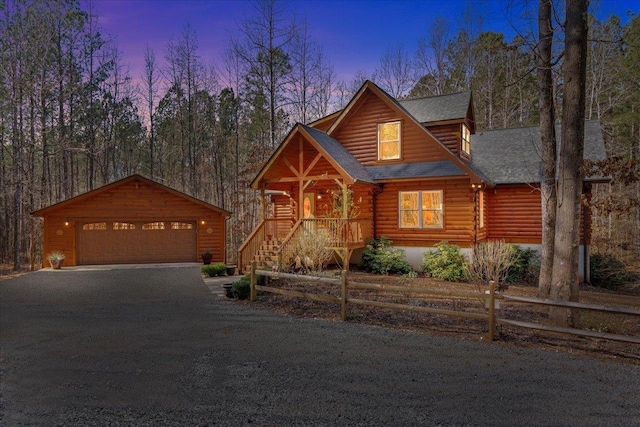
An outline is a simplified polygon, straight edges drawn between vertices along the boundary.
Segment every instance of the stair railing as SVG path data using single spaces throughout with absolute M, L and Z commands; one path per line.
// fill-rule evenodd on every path
M 260 222 L 238 250 L 238 268 L 241 273 L 249 266 L 251 261 L 258 252 L 262 243 L 266 240 L 281 242 L 291 231 L 294 218 L 290 217 L 285 218 L 268 218 Z

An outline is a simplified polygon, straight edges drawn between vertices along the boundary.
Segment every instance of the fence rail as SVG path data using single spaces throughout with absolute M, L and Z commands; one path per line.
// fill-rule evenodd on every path
M 594 338 L 598 338 L 616 341 L 640 344 L 640 337 L 596 331 L 585 329 L 572 328 L 548 325 L 537 323 L 520 321 L 501 318 L 496 318 L 498 323 L 530 329 Z M 498 298 L 509 301 L 536 304 L 546 306 L 552 306 L 581 309 L 609 313 L 640 316 L 640 310 L 626 307 L 616 307 L 567 301 L 559 301 L 529 297 L 525 297 L 506 295 L 500 295 Z
M 380 284 L 348 282 L 346 272 L 342 270 L 340 278 L 319 277 L 276 272 L 256 269 L 256 263 L 252 261 L 251 276 L 251 301 L 255 301 L 259 290 L 283 295 L 339 304 L 341 308 L 340 316 L 343 321 L 347 319 L 349 305 L 362 305 L 394 310 L 451 316 L 488 321 L 488 340 L 494 341 L 496 323 L 537 330 L 624 342 L 640 344 L 640 337 L 581 329 L 561 327 L 496 317 L 496 311 L 499 307 L 496 299 L 515 302 L 553 306 L 557 306 L 628 315 L 640 316 L 640 310 L 631 308 L 605 306 L 601 305 L 505 295 L 496 292 L 496 286 L 492 281 L 487 292 L 466 292 L 396 286 Z M 349 289 L 372 290 L 393 293 L 427 295 L 481 301 L 485 304 L 486 312 L 482 313 L 426 307 L 359 298 L 352 298 L 348 296 Z M 341 295 L 339 297 L 257 285 L 257 275 L 309 282 L 322 282 L 340 286 Z

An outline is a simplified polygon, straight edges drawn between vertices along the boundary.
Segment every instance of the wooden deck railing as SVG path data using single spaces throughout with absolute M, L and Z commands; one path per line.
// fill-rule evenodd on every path
M 313 232 L 325 232 L 330 241 L 329 248 L 334 249 L 357 247 L 363 246 L 366 238 L 372 237 L 372 222 L 370 218 L 343 219 L 341 218 L 310 218 L 299 220 L 294 227 L 282 242 L 279 249 L 280 259 L 280 267 L 283 268 L 293 260 L 294 256 L 296 238 L 301 233 L 306 231 Z
M 315 232 L 320 231 L 326 232 L 331 242 L 329 247 L 333 249 L 360 247 L 364 246 L 365 239 L 372 236 L 372 220 L 368 218 L 345 219 L 339 218 L 314 218 L 298 220 L 295 224 L 293 218 L 267 219 L 261 222 L 253 231 L 238 251 L 238 263 L 239 271 L 244 271 L 248 266 L 264 241 L 269 240 L 277 240 L 280 245 L 278 249 L 280 268 L 294 259 L 295 244 L 298 234 L 307 230 Z

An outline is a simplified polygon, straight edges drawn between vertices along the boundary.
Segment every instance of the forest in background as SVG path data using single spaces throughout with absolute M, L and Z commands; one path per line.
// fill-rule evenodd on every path
M 509 40 L 503 34 L 482 30 L 481 19 L 469 16 L 463 29 L 452 35 L 446 17 L 438 18 L 412 51 L 399 44 L 383 49 L 376 69 L 359 71 L 350 81 L 338 80 L 322 46 L 304 21 L 292 21 L 283 1 L 255 1 L 232 37 L 225 41 L 201 41 L 189 25 L 160 52 L 146 49 L 144 73 L 132 76 L 115 41 L 98 27 L 99 18 L 89 4 L 84 10 L 76 0 L 0 2 L 0 263 L 11 263 L 15 267 L 40 261 L 40 223 L 28 214 L 33 211 L 135 173 L 142 175 L 233 212 L 228 224 L 228 253 L 232 255 L 259 220 L 259 197 L 248 185 L 295 122 L 307 123 L 343 108 L 365 80 L 369 78 L 397 99 L 473 90 L 477 131 L 538 124 L 535 35 L 524 31 Z M 587 119 L 600 119 L 610 160 L 593 167 L 612 176 L 612 185 L 597 185 L 594 194 L 594 246 L 598 251 L 616 254 L 630 265 L 640 256 L 640 171 L 640 15 L 635 14 L 623 25 L 615 15 L 602 22 L 590 16 L 587 70 Z M 227 42 L 224 58 L 214 65 L 204 63 L 199 53 L 203 44 Z M 554 61 L 554 93 L 558 106 L 562 104 L 562 55 Z M 555 34 L 563 34 L 560 21 Z

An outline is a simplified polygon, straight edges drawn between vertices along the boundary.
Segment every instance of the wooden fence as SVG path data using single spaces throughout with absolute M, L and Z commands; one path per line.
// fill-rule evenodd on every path
M 640 337 L 581 329 L 560 327 L 530 322 L 526 322 L 496 317 L 496 311 L 499 307 L 497 300 L 572 308 L 610 313 L 640 316 L 640 309 L 612 307 L 590 304 L 505 295 L 496 292 L 496 286 L 492 281 L 487 292 L 470 292 L 448 291 L 425 288 L 410 288 L 399 286 L 353 282 L 347 281 L 347 271 L 342 271 L 340 277 L 336 278 L 301 275 L 262 270 L 257 270 L 255 260 L 251 268 L 251 289 L 250 300 L 255 301 L 259 290 L 283 295 L 339 304 L 341 308 L 339 317 L 344 321 L 348 318 L 348 305 L 363 305 L 401 311 L 409 311 L 474 319 L 487 321 L 489 341 L 494 341 L 496 323 L 538 330 L 640 344 Z M 403 294 L 409 293 L 467 300 L 483 301 L 487 312 L 481 313 L 427 307 L 348 297 L 349 289 L 372 290 Z M 279 279 L 287 279 L 297 281 L 325 283 L 340 286 L 340 297 L 277 288 L 258 284 L 258 275 Z

